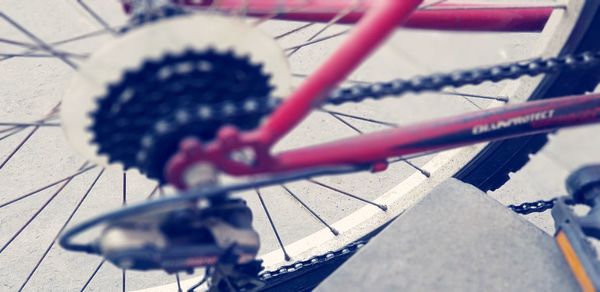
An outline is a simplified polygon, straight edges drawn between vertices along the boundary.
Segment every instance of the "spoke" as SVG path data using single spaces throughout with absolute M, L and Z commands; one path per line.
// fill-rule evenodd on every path
M 50 45 L 55 46 L 57 46 L 82 40 L 90 38 L 107 34 L 110 31 L 108 31 L 104 29 L 99 29 L 101 30 L 98 30 L 87 33 L 77 36 L 57 41 L 50 43 Z M 113 30 L 117 30 L 123 28 L 121 27 L 113 27 L 111 29 Z
M 158 184 L 151 192 L 146 199 L 148 200 L 152 199 L 155 194 L 159 192 L 160 186 L 160 184 Z
M 432 151 L 406 156 L 394 159 L 388 160 L 388 164 L 392 164 L 399 163 L 399 162 L 406 163 L 419 170 L 422 174 L 428 178 L 432 177 L 431 176 L 431 173 L 421 168 L 419 168 L 411 162 L 410 163 L 409 159 L 414 159 L 432 155 L 440 153 L 445 151 L 447 150 L 435 150 L 437 151 Z
M 424 4 L 418 7 L 417 10 L 427 10 L 427 9 L 439 4 L 441 4 L 448 1 L 449 0 L 439 0 Z
M 122 269 L 122 292 L 126 292 L 126 270 L 124 269 Z
M 338 37 L 346 34 L 351 31 L 351 29 L 347 29 L 347 30 L 342 31 L 331 35 L 316 39 L 312 41 L 307 42 L 294 46 L 286 48 L 285 51 L 292 51 L 314 44 L 321 42 Z
M 94 278 L 103 265 L 104 265 L 105 261 L 104 258 L 98 265 L 86 282 L 82 288 L 81 288 L 80 292 L 83 292 L 88 286 Z
M 42 40 L 16 22 L 5 14 L 0 11 L 0 17 L 6 20 L 10 24 L 18 30 L 29 37 L 30 39 L 36 43 L 39 48 L 46 51 L 60 59 L 66 64 L 72 68 L 76 69 L 77 65 L 69 60 L 64 56 L 55 51 L 52 46 L 46 43 Z
M 333 235 L 337 236 L 339 233 L 336 229 L 331 226 L 307 205 L 294 193 L 288 188 L 284 185 L 281 185 L 287 193 L 291 196 L 298 202 L 311 214 L 319 221 L 331 231 Z
M 388 163 L 391 164 L 402 162 L 406 161 L 404 160 L 420 158 L 436 154 L 446 151 L 448 150 L 446 149 L 442 150 L 438 150 L 426 152 L 410 155 L 405 156 L 393 159 L 388 160 Z
M 1 141 L 10 137 L 14 135 L 19 133 L 25 129 L 25 127 L 10 127 L 12 128 L 2 130 L 1 129 L 0 134 L 3 133 L 9 132 L 9 133 L 1 137 L 0 136 L 0 141 Z
M 127 175 L 125 171 L 124 171 L 122 175 L 122 204 L 124 207 L 127 203 Z
M 306 40 L 308 42 L 312 41 L 327 30 L 328 29 L 335 24 L 341 19 L 346 16 L 353 11 L 356 7 L 356 5 L 352 6 L 347 9 L 341 11 L 334 16 L 329 22 L 325 24 L 326 25 Z M 305 46 L 301 46 L 303 47 L 298 47 L 294 49 L 290 52 L 287 54 L 288 58 L 292 56 Z
M 77 3 L 93 18 L 107 31 L 113 34 L 114 35 L 118 35 L 118 32 L 114 30 L 113 29 L 103 18 L 84 2 L 84 0 L 77 0 Z
M 329 113 L 330 115 L 340 122 L 353 130 L 359 134 L 363 135 L 363 132 L 351 124 L 340 117 L 334 113 Z
M 181 292 L 183 291 L 181 285 L 179 274 L 180 273 L 175 273 L 175 276 L 178 290 L 177 291 L 177 292 Z
M 32 270 L 29 274 L 24 282 L 18 291 L 22 291 L 39 267 L 42 262 L 46 257 L 58 239 L 60 235 L 66 227 L 70 222 L 79 209 L 94 187 L 104 172 L 103 168 L 96 177 L 75 207 L 50 244 L 45 251 Z
M 306 9 L 309 3 L 307 3 L 303 6 L 294 8 L 295 9 L 287 9 L 285 8 L 264 16 L 257 20 L 251 25 L 256 26 L 257 26 L 278 16 L 282 14 L 289 13 L 297 13 L 301 12 L 305 9 Z M 212 3 L 215 4 L 219 2 L 221 0 L 217 0 Z
M 3 43 L 9 44 L 26 48 L 32 48 L 36 49 L 38 48 L 36 45 L 29 43 L 12 40 L 3 38 L 0 38 L 0 42 Z
M 8 162 L 35 133 L 40 129 L 41 125 L 39 124 L 34 126 L 34 128 L 17 146 L 0 165 L 0 171 Z M 60 102 L 55 105 L 47 116 L 43 119 L 37 122 L 42 124 L 49 120 L 53 119 L 53 115 L 57 113 L 61 103 Z M 11 136 L 17 133 L 22 129 L 26 128 L 28 126 L 14 126 L 19 129 L 0 138 L 2 140 Z M 1 133 L 4 131 L 0 132 Z
M 59 109 L 58 108 L 60 104 L 58 104 L 56 109 L 52 109 L 54 110 L 45 118 L 40 121 L 43 122 L 48 122 L 52 121 L 57 120 L 59 119 L 58 112 Z M 39 120 L 38 122 L 40 122 Z
M 457 93 L 459 95 L 465 100 L 480 110 L 483 110 L 483 108 L 478 105 L 472 100 L 465 95 L 461 95 Z
M 494 96 L 488 96 L 473 94 L 466 93 L 454 91 L 452 92 L 445 91 L 441 91 L 440 94 L 447 95 L 476 98 L 483 99 L 500 101 L 506 103 L 509 101 L 509 98 L 504 96 L 492 97 Z
M 125 206 L 127 205 L 127 174 L 124 170 L 123 172 L 122 179 L 122 205 Z M 122 269 L 122 291 L 125 292 L 126 290 L 126 269 Z
M 407 164 L 413 168 L 417 170 L 426 177 L 428 178 L 432 177 L 431 176 L 430 172 L 429 172 L 413 163 L 407 159 L 400 160 Z
M 34 126 L 45 127 L 59 127 L 62 126 L 58 123 L 46 123 L 42 122 L 34 123 L 24 123 L 4 122 L 0 122 L 0 126 L 12 126 L 13 128 L 22 127 L 30 127 Z
M 21 141 L 4 160 L 0 165 L 0 171 L 11 159 L 24 145 L 35 133 L 39 130 L 40 126 L 35 126 L 33 130 L 22 140 Z
M 295 33 L 306 29 L 316 24 L 315 22 L 309 22 L 311 23 L 304 24 L 296 28 L 282 34 L 275 36 L 274 39 L 278 40 L 285 37 Z
M 69 176 L 62 179 L 49 184 L 17 198 L 2 204 L 0 204 L 0 209 L 7 206 L 34 195 L 39 193 L 47 189 L 59 184 L 63 182 L 69 181 L 78 176 L 98 166 L 94 165 L 90 165 L 92 166 L 83 167 L 78 170 L 75 174 Z
M 256 192 L 258 196 L 260 202 L 269 222 L 277 240 L 279 245 L 283 252 L 285 261 L 290 261 L 291 259 L 284 246 L 278 231 L 273 221 L 269 211 L 265 203 L 261 193 L 259 189 L 255 189 Z
M 360 197 L 347 192 L 341 190 L 326 184 L 316 181 L 312 179 L 308 179 L 306 180 L 312 183 L 323 187 L 334 191 L 344 195 L 355 199 L 363 202 L 377 207 L 384 211 L 387 211 L 387 206 L 380 204 L 374 202 Z
M 96 31 L 69 38 L 54 42 L 50 43 L 50 45 L 55 47 L 61 45 L 94 37 L 104 35 L 108 33 L 109 32 L 103 29 L 102 29 Z M 37 48 L 39 49 L 33 49 L 27 50 L 21 53 L 22 54 L 27 54 L 35 52 L 37 50 L 44 50 L 38 47 Z M 14 57 L 2 57 L 1 56 L 0 61 L 4 61 L 12 58 Z M 119 28 L 114 28 L 117 29 Z
M 11 54 L 9 53 L 0 53 L 0 57 L 4 58 L 0 60 L 19 57 L 22 58 L 55 58 L 58 56 L 51 54 L 45 54 L 23 53 Z M 65 53 L 58 53 L 57 55 L 63 56 L 66 57 L 84 59 L 88 57 L 88 55 Z
M 432 152 L 430 153 L 421 154 L 403 158 L 399 158 L 389 161 L 388 160 L 388 164 L 392 164 L 400 162 L 404 163 L 408 165 L 418 171 L 423 175 L 428 178 L 430 178 L 432 174 L 428 171 L 418 166 L 409 160 L 409 158 L 416 158 L 433 154 L 438 152 Z
M 18 129 L 22 129 L 24 127 L 16 126 L 11 126 L 11 127 L 4 129 L 0 130 L 0 134 L 3 133 L 14 131 Z M 1 137 L 0 139 L 1 141 Z
M 395 128 L 399 126 L 398 125 L 393 123 L 386 122 L 368 118 L 363 117 L 354 115 L 352 115 L 340 112 L 328 110 L 322 108 L 318 110 L 337 116 L 345 117 L 349 118 L 363 121 L 381 125 Z
M 0 254 L 20 235 L 47 206 L 58 196 L 73 179 L 75 177 L 71 177 L 64 182 L 54 193 L 26 222 L 0 249 Z M 81 169 L 87 166 L 88 162 L 86 162 L 79 168 Z
M 44 49 L 34 44 L 23 42 L 8 39 L 2 38 L 0 38 L 0 43 L 4 43 L 12 45 L 21 47 L 32 50 L 42 50 Z M 60 50 L 55 50 L 57 54 L 60 54 L 65 56 L 80 57 L 86 57 L 86 56 L 78 54 L 67 52 Z M 0 54 L 1 55 L 5 56 L 11 54 Z M 52 55 L 47 55 L 53 57 L 55 57 Z
M 363 134 L 364 133 L 350 123 L 338 116 L 338 114 L 333 112 L 329 112 L 329 114 L 339 121 L 359 134 Z M 405 159 L 400 160 L 404 162 L 408 165 L 418 171 L 425 176 L 429 178 L 431 174 L 427 171 L 421 168 L 415 164 L 406 159 Z

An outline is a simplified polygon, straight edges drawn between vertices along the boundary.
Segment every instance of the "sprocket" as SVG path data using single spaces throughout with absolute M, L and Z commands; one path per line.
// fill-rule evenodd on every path
M 63 99 L 61 106 L 61 124 L 71 145 L 92 163 L 119 169 L 138 168 L 151 177 L 164 183 L 162 165 L 168 158 L 171 147 L 184 135 L 196 136 L 205 141 L 210 140 L 221 125 L 230 124 L 245 130 L 256 127 L 265 113 L 261 110 L 239 117 L 230 116 L 206 119 L 205 110 L 216 103 L 237 103 L 249 101 L 260 104 L 266 96 L 286 97 L 292 90 L 292 77 L 286 56 L 276 40 L 259 29 L 239 20 L 212 14 L 189 13 L 148 23 L 127 31 L 92 54 L 79 68 Z M 152 155 L 151 160 L 137 159 L 145 155 Z M 140 140 L 146 136 L 143 148 Z
M 217 116 L 213 119 L 205 119 L 214 104 L 238 103 L 249 98 L 256 100 L 266 99 L 271 94 L 270 76 L 262 71 L 262 65 L 252 63 L 248 57 L 236 56 L 232 51 L 220 52 L 210 49 L 205 51 L 188 50 L 180 54 L 169 54 L 158 60 L 147 60 L 140 69 L 128 71 L 121 80 L 111 85 L 106 95 L 97 100 L 97 108 L 91 115 L 93 123 L 89 129 L 93 135 L 93 142 L 99 146 L 99 153 L 107 155 L 110 162 L 120 162 L 127 168 L 135 167 L 149 177 L 164 183 L 163 168 L 168 160 L 176 151 L 180 141 L 186 137 L 193 136 L 205 141 L 213 139 L 218 129 L 227 124 L 243 130 L 249 130 L 257 127 L 264 114 L 259 111 L 250 112 L 243 115 Z

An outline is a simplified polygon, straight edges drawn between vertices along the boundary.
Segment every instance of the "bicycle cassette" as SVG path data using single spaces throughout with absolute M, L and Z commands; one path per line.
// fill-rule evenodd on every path
M 163 100 L 184 97 L 190 100 L 190 109 L 199 104 L 189 89 L 199 84 L 212 83 L 223 78 L 236 77 L 233 82 L 226 82 L 226 91 L 220 94 L 217 89 L 211 87 L 215 96 L 229 95 L 236 88 L 242 91 L 234 99 L 243 99 L 247 87 L 254 85 L 250 79 L 246 87 L 242 86 L 238 74 L 240 66 L 260 66 L 260 76 L 268 76 L 266 86 L 269 90 L 266 94 L 277 96 L 287 96 L 291 90 L 291 74 L 284 52 L 272 37 L 265 34 L 255 27 L 236 19 L 215 15 L 193 13 L 163 19 L 147 24 L 123 34 L 93 54 L 85 63 L 81 65 L 63 99 L 61 110 L 62 126 L 71 145 L 81 154 L 93 162 L 97 164 L 133 167 L 118 159 L 112 158 L 102 150 L 92 130 L 97 117 L 96 113 L 101 106 L 106 106 L 106 112 L 123 110 L 119 106 L 127 106 L 129 111 L 135 111 L 140 119 L 105 119 L 101 123 L 113 123 L 105 128 L 117 134 L 131 144 L 141 146 L 142 141 L 131 141 L 127 131 L 119 132 L 119 128 L 134 125 L 143 119 L 146 115 L 148 100 L 153 99 Z M 115 92 L 115 86 L 120 88 L 119 94 L 114 97 L 117 102 L 107 105 L 99 102 Z M 126 102 L 132 97 L 149 99 L 138 108 Z M 168 66 L 153 66 L 162 60 L 173 61 L 174 56 L 182 56 L 185 62 L 167 62 Z M 184 59 L 191 52 L 208 52 L 193 60 Z M 133 84 L 142 84 L 149 81 L 143 92 L 138 92 Z M 166 111 L 164 116 L 158 117 L 167 119 L 177 113 Z M 187 84 L 183 91 L 178 91 L 176 87 L 183 83 Z M 236 65 L 230 68 L 227 58 L 236 61 Z M 146 91 L 151 86 L 159 86 L 153 91 Z M 253 69 L 241 70 L 245 74 Z M 143 68 L 144 74 L 136 76 Z M 152 79 L 136 80 L 141 77 Z M 162 81 L 150 84 L 152 80 Z M 255 89 L 254 94 L 263 91 Z

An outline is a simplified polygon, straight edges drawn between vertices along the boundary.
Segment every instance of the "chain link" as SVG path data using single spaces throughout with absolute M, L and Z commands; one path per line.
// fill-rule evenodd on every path
M 321 264 L 337 259 L 343 256 L 349 257 L 351 255 L 355 253 L 367 243 L 367 241 L 357 241 L 346 246 L 339 250 L 312 257 L 306 260 L 296 262 L 289 265 L 279 267 L 277 270 L 262 272 L 259 276 L 260 280 L 265 281 L 271 281 L 283 277 L 292 273 L 306 270 L 317 267 Z
M 515 213 L 525 215 L 533 213 L 540 213 L 553 208 L 555 202 L 557 198 L 554 198 L 550 200 L 540 200 L 533 202 L 525 202 L 518 205 L 509 205 L 508 208 L 515 212 Z

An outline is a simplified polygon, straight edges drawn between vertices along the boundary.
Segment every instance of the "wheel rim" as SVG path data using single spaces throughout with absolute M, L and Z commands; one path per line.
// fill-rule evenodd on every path
M 434 159 L 426 161 L 418 167 L 427 171 L 432 175 L 429 179 L 416 169 L 412 168 L 408 165 L 403 165 L 412 171 L 403 182 L 388 192 L 376 199 L 369 199 L 379 204 L 384 204 L 388 206 L 388 212 L 383 212 L 375 206 L 371 205 L 354 208 L 353 212 L 339 218 L 323 220 L 340 232 L 339 237 L 333 237 L 329 228 L 325 227 L 313 227 L 314 232 L 297 241 L 285 238 L 287 253 L 291 255 L 293 260 L 297 260 L 310 257 L 310 255 L 319 254 L 338 248 L 361 237 L 365 234 L 396 216 L 419 200 L 426 192 L 447 177 L 453 175 L 457 168 L 471 159 L 484 145 L 478 145 L 470 147 L 438 154 Z M 125 191 L 115 190 L 105 186 L 105 192 L 116 194 L 117 201 L 113 201 L 112 205 L 106 204 L 100 204 L 105 209 L 113 208 L 128 202 L 127 197 L 135 190 L 129 189 Z M 558 10 L 552 18 L 546 29 L 545 34 L 556 35 L 556 31 L 550 31 L 559 27 L 565 28 L 564 11 Z M 276 267 L 283 263 L 282 250 L 276 250 L 263 256 L 269 268 Z M 512 83 L 501 95 L 529 96 L 517 93 L 532 84 L 525 84 L 521 82 Z M 135 182 L 141 182 L 141 178 L 131 175 L 127 178 L 115 173 L 110 180 L 115 181 L 128 180 L 130 186 Z M 86 173 L 88 182 L 80 187 L 85 192 L 98 175 L 99 170 L 95 169 L 96 173 Z M 157 197 L 159 190 L 146 182 L 140 190 Z M 542 41 L 543 55 L 551 55 L 556 54 L 557 50 L 552 51 L 550 41 L 544 45 Z M 580 9 L 581 1 L 570 1 L 569 6 L 569 11 Z M 36 129 L 19 134 L 15 134 L 12 138 L 24 138 L 16 135 L 30 135 L 35 138 Z M 253 204 L 257 213 L 264 211 L 255 197 Z M 267 205 L 273 202 L 271 192 L 263 195 Z M 339 121 L 340 115 L 333 122 L 348 129 L 348 120 L 344 123 Z M 279 147 L 284 148 L 288 145 L 298 144 L 294 137 L 290 137 L 290 141 Z M 272 232 L 264 217 L 261 222 L 266 226 L 263 233 Z M 303 187 L 293 185 L 289 187 L 294 193 Z M 49 127 L 54 120 L 43 120 L 45 127 Z M 498 106 L 504 103 L 492 101 L 488 106 Z M 305 53 L 309 56 L 292 56 L 293 58 L 302 59 L 308 58 L 311 54 Z M 301 76 L 310 70 L 299 73 L 296 70 L 296 76 Z M 277 247 L 278 243 L 272 243 L 267 248 Z M 306 68 L 300 63 L 297 70 Z M 71 166 L 81 166 L 76 163 L 72 161 Z M 14 228 L 6 233 L 14 234 Z M 302 54 L 305 50 L 300 50 L 297 54 Z M 11 140 L 12 146 L 18 142 Z M 17 177 L 16 170 L 12 174 Z M 315 208 L 314 204 L 306 204 Z M 317 222 L 315 226 L 323 226 Z M 450 165 L 448 161 L 455 161 Z M 278 226 L 283 229 L 283 224 Z M 314 33 L 307 35 L 312 37 Z M 82 168 L 86 170 L 87 165 Z M 548 40 L 553 39 L 547 36 Z M 294 47 L 292 44 L 287 47 Z M 279 192 L 285 191 L 280 189 Z M 97 188 L 94 192 L 98 192 Z

